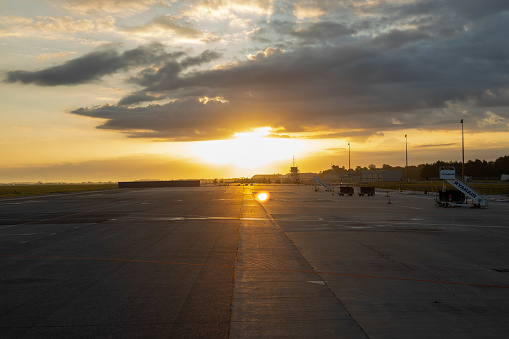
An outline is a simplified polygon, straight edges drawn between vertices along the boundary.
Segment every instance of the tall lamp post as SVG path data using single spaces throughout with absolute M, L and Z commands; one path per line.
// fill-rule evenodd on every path
M 462 179 L 465 180 L 464 171 L 464 142 L 463 125 L 463 119 L 461 119 L 460 124 L 461 122 L 462 134 Z
M 351 167 L 350 164 L 350 142 L 348 143 L 349 149 L 349 171 Z
M 408 167 L 408 155 L 407 138 L 407 134 L 405 134 L 406 144 L 406 178 L 407 183 L 409 182 Z

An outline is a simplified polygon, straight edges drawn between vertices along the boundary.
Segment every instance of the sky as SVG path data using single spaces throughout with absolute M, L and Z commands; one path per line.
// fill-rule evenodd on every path
M 250 177 L 255 174 L 287 173 L 294 160 L 301 172 L 317 172 L 328 169 L 331 164 L 348 167 L 349 154 L 352 168 L 374 164 L 405 165 L 407 148 L 409 165 L 462 159 L 462 126 L 466 159 L 494 160 L 509 153 L 509 2 L 505 0 L 339 0 L 335 1 L 243 0 L 18 0 L 0 2 L 0 182 L 23 181 L 117 181 L 147 179 L 177 179 Z

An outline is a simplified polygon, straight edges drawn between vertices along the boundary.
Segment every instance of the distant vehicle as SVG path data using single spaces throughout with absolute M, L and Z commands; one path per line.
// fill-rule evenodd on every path
M 360 187 L 360 189 L 359 196 L 363 196 L 365 195 L 370 196 L 374 196 L 375 194 L 375 187 L 369 186 L 371 187 Z
M 349 186 L 341 186 L 339 189 L 341 190 L 338 193 L 338 195 L 343 196 L 343 195 L 347 195 L 352 196 L 354 193 L 354 188 Z

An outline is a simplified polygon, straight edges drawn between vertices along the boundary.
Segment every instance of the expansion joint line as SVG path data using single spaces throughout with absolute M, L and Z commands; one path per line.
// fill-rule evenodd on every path
M 338 302 L 348 314 L 355 323 L 364 334 L 365 334 L 366 338 L 370 338 L 366 332 L 363 328 L 357 321 L 350 312 L 345 305 L 336 294 L 327 284 L 325 280 L 321 275 L 322 272 L 318 272 L 315 268 L 308 260 L 293 240 L 289 236 L 287 232 L 285 232 L 279 224 L 272 216 L 261 202 L 255 199 L 260 205 L 270 219 L 281 231 L 292 244 L 306 262 L 311 269 L 312 267 L 312 273 L 315 273 L 321 279 Z
M 241 197 L 240 213 L 239 218 L 237 230 L 237 240 L 235 254 L 233 273 L 233 278 L 232 289 L 230 309 L 229 320 L 228 334 L 228 338 L 230 338 L 233 309 L 233 301 L 235 289 L 235 285 L 237 269 L 238 253 L 239 249 L 240 233 L 240 229 L 242 221 L 242 217 L 244 210 L 244 187 L 246 186 L 242 186 Z

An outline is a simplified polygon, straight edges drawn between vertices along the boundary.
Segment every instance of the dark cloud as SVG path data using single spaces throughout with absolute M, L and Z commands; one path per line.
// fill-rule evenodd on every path
M 304 46 L 316 44 L 320 45 L 321 43 L 333 44 L 342 39 L 358 32 L 356 28 L 349 27 L 347 24 L 330 21 L 325 21 L 308 24 L 298 24 L 294 22 L 282 20 L 274 20 L 267 24 L 262 24 L 260 28 L 253 34 L 253 40 L 262 43 L 267 43 L 280 44 L 283 48 L 286 46 Z
M 215 52 L 206 50 L 197 57 L 187 57 L 180 61 L 174 60 L 165 63 L 162 67 L 155 69 L 152 67 L 145 68 L 136 75 L 130 78 L 129 81 L 153 90 L 160 90 L 162 89 L 167 90 L 171 89 L 173 85 L 179 78 L 182 72 L 188 68 L 193 66 L 197 66 L 214 60 L 221 56 L 220 54 Z
M 431 39 L 432 37 L 428 34 L 424 32 L 416 30 L 399 30 L 395 29 L 387 33 L 379 35 L 373 39 L 373 43 L 382 46 L 386 48 L 395 48 L 399 47 L 413 43 L 417 43 L 423 40 Z
M 221 56 L 221 54 L 213 51 L 207 50 L 206 50 L 196 57 L 188 57 L 181 61 L 181 66 L 185 68 L 194 66 L 198 66 L 205 63 L 215 60 Z
M 7 72 L 7 82 L 20 82 L 26 84 L 34 84 L 42 86 L 75 85 L 96 81 L 104 76 L 127 70 L 134 67 L 150 66 L 141 71 L 137 76 L 131 78 L 130 81 L 145 86 L 162 78 L 167 79 L 180 73 L 188 68 L 206 63 L 219 57 L 219 53 L 207 50 L 198 56 L 189 57 L 183 52 L 166 53 L 161 44 L 154 43 L 120 53 L 112 47 L 106 47 L 67 62 L 63 64 L 38 71 L 15 71 Z M 155 96 L 151 98 L 145 94 L 142 98 L 139 93 L 126 97 L 123 104 L 131 104 L 137 102 L 155 100 Z M 138 95 L 139 101 L 134 100 Z M 159 70 L 153 70 L 160 66 Z
M 502 0 L 489 0 L 481 2 L 477 0 L 431 0 L 427 1 L 416 1 L 398 6 L 381 6 L 374 9 L 383 13 L 387 22 L 405 22 L 408 24 L 417 26 L 419 30 L 423 31 L 441 38 L 454 35 L 455 33 L 462 32 L 467 26 L 481 23 L 489 17 L 489 20 L 509 10 L 509 2 Z
M 104 129 L 124 131 L 131 137 L 138 137 L 185 141 L 218 139 L 230 137 L 235 131 L 233 125 L 238 119 L 231 119 L 229 123 L 223 121 L 228 120 L 229 108 L 227 104 L 211 101 L 205 104 L 193 99 L 173 101 L 163 105 L 151 105 L 144 107 L 135 107 L 131 108 L 114 105 L 106 105 L 96 108 L 81 108 L 74 111 L 72 113 L 84 116 L 107 119 L 106 123 L 97 128 Z M 217 119 L 219 123 L 211 123 L 210 119 Z
M 164 96 L 160 96 L 158 97 L 150 95 L 144 92 L 136 92 L 138 93 L 133 93 L 122 98 L 118 103 L 118 105 L 130 105 L 137 104 L 143 102 L 150 102 L 163 99 L 166 97 Z
M 147 46 L 143 46 L 120 53 L 111 47 L 106 47 L 80 57 L 75 59 L 70 60 L 63 64 L 38 71 L 12 71 L 7 73 L 7 82 L 21 82 L 25 84 L 35 84 L 43 86 L 74 85 L 86 83 L 97 80 L 104 76 L 128 69 L 132 67 L 147 65 L 156 63 L 166 59 L 178 56 L 174 54 L 168 55 L 164 50 L 162 45 L 154 43 Z
M 509 10 L 509 3 L 504 0 L 484 0 L 480 2 L 476 0 L 433 0 L 431 1 L 417 1 L 401 7 L 401 14 L 406 15 L 430 15 L 442 17 L 447 17 L 451 18 L 456 16 L 471 20 L 475 20 L 503 12 Z
M 412 148 L 427 148 L 442 147 L 455 146 L 459 144 L 457 143 L 445 143 L 441 144 L 430 144 L 424 145 L 412 146 Z
M 333 41 L 344 36 L 350 35 L 356 32 L 354 29 L 348 27 L 343 24 L 327 21 L 325 22 L 321 22 L 315 23 L 309 26 L 309 27 L 294 29 L 287 33 L 291 35 L 297 37 L 302 40 L 306 43 L 328 41 Z

